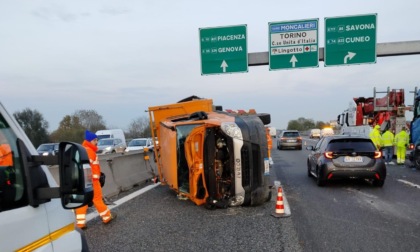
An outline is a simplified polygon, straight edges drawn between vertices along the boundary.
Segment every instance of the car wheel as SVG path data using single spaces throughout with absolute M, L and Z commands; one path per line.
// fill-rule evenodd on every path
M 325 180 L 321 178 L 320 169 L 317 170 L 317 175 L 316 182 L 319 187 L 321 187 L 325 186 L 326 182 Z
M 372 186 L 379 187 L 383 187 L 384 183 L 384 180 L 373 180 L 372 184 L 374 185 Z
M 307 173 L 308 177 L 313 177 L 312 172 L 311 174 L 310 163 L 308 159 L 307 166 Z

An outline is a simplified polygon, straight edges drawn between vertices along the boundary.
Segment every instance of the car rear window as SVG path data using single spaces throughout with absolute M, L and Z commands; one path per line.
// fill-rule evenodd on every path
M 299 133 L 297 132 L 284 132 L 283 135 L 285 137 L 299 137 Z
M 342 152 L 350 151 L 365 152 L 372 152 L 376 150 L 376 149 L 372 142 L 368 139 L 334 139 L 336 140 L 331 140 L 326 149 L 327 151 Z

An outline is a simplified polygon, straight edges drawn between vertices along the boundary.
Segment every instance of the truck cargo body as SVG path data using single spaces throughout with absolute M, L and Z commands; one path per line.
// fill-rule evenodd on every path
M 166 184 L 181 196 L 186 197 L 198 205 L 205 205 L 210 208 L 246 205 L 258 205 L 267 201 L 271 196 L 269 185 L 269 163 L 267 145 L 266 130 L 260 116 L 256 114 L 234 114 L 221 111 L 213 111 L 212 101 L 208 99 L 201 99 L 162 106 L 150 107 L 151 128 L 157 134 L 159 145 L 154 147 L 157 160 L 161 183 Z

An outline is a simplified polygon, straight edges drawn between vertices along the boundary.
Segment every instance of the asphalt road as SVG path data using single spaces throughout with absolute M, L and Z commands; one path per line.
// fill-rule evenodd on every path
M 385 251 L 418 251 L 420 247 L 420 185 L 420 171 L 402 166 L 389 166 L 387 179 L 383 188 L 377 188 L 364 181 L 341 181 L 332 183 L 322 188 L 317 186 L 313 178 L 307 177 L 306 166 L 307 150 L 276 150 L 275 138 L 272 153 L 274 164 L 270 173 L 272 181 L 281 180 L 284 197 L 290 205 L 291 216 L 286 218 L 276 218 L 271 215 L 275 210 L 277 191 L 273 189 L 273 200 L 261 206 L 220 209 L 212 211 L 200 206 L 195 206 L 192 202 L 178 199 L 175 194 L 165 186 L 157 186 L 150 190 L 112 208 L 118 215 L 118 219 L 107 225 L 103 225 L 97 217 L 88 222 L 88 228 L 85 233 L 91 251 Z M 130 191 L 117 197 L 124 199 Z M 309 145 L 313 140 L 304 140 Z

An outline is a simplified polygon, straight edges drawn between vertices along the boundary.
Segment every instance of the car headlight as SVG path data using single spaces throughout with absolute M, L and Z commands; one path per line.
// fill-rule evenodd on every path
M 237 125 L 236 123 L 230 122 L 225 122 L 221 124 L 221 128 L 223 132 L 227 134 L 229 136 L 235 139 L 243 140 L 243 138 L 241 130 Z

